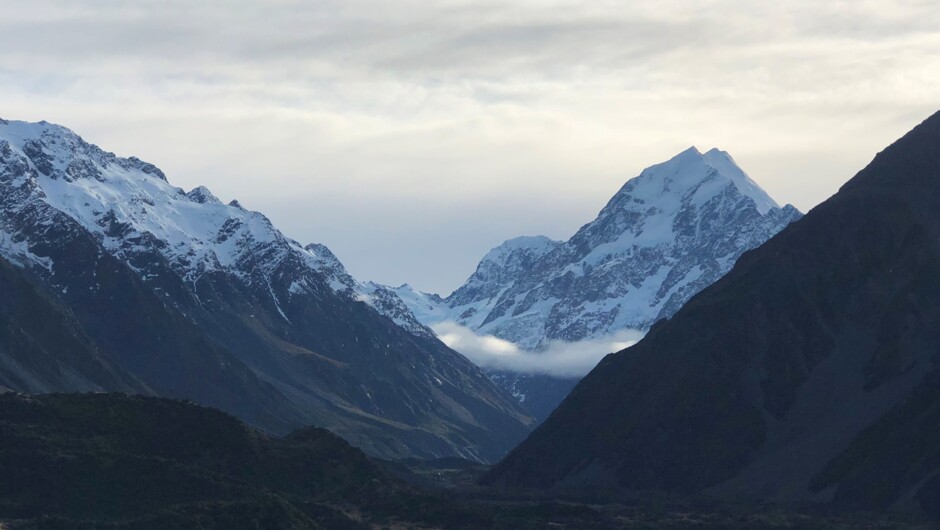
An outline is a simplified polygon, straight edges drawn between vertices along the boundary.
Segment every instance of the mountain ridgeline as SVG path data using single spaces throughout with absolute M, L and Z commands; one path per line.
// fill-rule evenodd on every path
M 584 225 L 567 242 L 555 241 L 545 237 L 521 237 L 510 240 L 488 252 L 467 282 L 446 298 L 415 292 L 406 285 L 395 290 L 419 319 L 429 325 L 449 319 L 483 334 L 493 335 L 533 351 L 543 350 L 553 341 L 573 342 L 608 337 L 621 330 L 645 331 L 658 320 L 672 316 L 691 297 L 727 273 L 743 253 L 763 243 L 802 215 L 792 205 L 781 207 L 738 166 L 728 153 L 715 149 L 702 153 L 693 146 L 665 162 L 649 167 L 627 182 L 610 200 L 594 220 Z M 521 397 L 540 419 L 554 408 L 578 379 L 494 371 L 490 376 Z
M 371 454 L 387 457 L 462 457 L 483 461 L 496 460 L 528 433 L 530 419 L 513 398 L 496 387 L 477 367 L 439 341 L 411 315 L 394 294 L 355 282 L 324 245 L 301 245 L 283 236 L 265 217 L 236 203 L 224 204 L 203 187 L 186 192 L 169 184 L 159 168 L 135 158 L 120 158 L 86 142 L 68 129 L 51 124 L 0 121 L 0 283 L 5 289 L 0 311 L 7 316 L 0 332 L 0 387 L 25 392 L 104 390 L 143 393 L 186 399 L 219 408 L 276 434 L 307 425 L 326 427 Z M 6 288 L 18 298 L 8 299 Z
M 711 494 L 721 497 L 789 501 L 819 501 L 856 509 L 914 508 L 940 515 L 940 373 L 937 368 L 940 339 L 940 118 L 939 112 L 883 151 L 836 194 L 756 250 L 744 254 L 730 273 L 691 299 L 676 315 L 655 325 L 639 344 L 605 358 L 572 392 L 550 418 L 483 479 L 485 484 L 564 491 L 607 490 Z

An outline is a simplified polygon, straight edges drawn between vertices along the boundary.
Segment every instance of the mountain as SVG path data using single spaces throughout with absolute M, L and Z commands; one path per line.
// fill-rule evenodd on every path
M 0 122 L 0 256 L 13 265 L 57 307 L 74 319 L 77 337 L 125 377 L 159 395 L 185 399 L 220 408 L 276 434 L 307 425 L 325 426 L 370 453 L 392 458 L 457 456 L 484 461 L 497 459 L 526 434 L 530 420 L 512 398 L 494 386 L 477 367 L 436 339 L 387 291 L 360 284 L 347 275 L 338 259 L 322 245 L 303 246 L 283 235 L 262 214 L 244 209 L 236 200 L 225 205 L 202 186 L 187 192 L 170 184 L 159 168 L 135 158 L 120 158 L 86 142 L 69 130 L 50 123 Z M 12 390 L 31 391 L 29 385 L 13 384 Z M 104 390 L 128 390 L 125 386 L 103 385 Z M 45 390 L 72 390 L 76 388 L 53 386 Z
M 451 319 L 481 334 L 497 336 L 532 352 L 545 349 L 552 341 L 572 342 L 607 337 L 621 329 L 645 331 L 658 320 L 672 316 L 692 296 L 727 273 L 745 251 L 755 248 L 802 215 L 790 205 L 782 208 L 745 173 L 726 152 L 713 149 L 703 154 L 693 147 L 662 163 L 649 167 L 627 182 L 610 200 L 594 220 L 580 228 L 568 241 L 561 242 L 542 237 L 522 237 L 510 240 L 488 252 L 466 283 L 446 298 L 432 297 L 405 287 L 395 290 L 417 317 L 429 325 Z M 552 410 L 564 394 L 540 391 L 545 387 L 572 387 L 578 378 L 513 378 L 510 373 L 499 373 L 499 379 L 524 396 L 545 395 L 536 408 Z
M 730 273 L 700 293 L 669 319 L 655 325 L 639 344 L 604 359 L 573 391 L 547 421 L 484 478 L 486 483 L 512 487 L 582 490 L 663 491 L 782 501 L 817 501 L 864 509 L 913 508 L 940 515 L 940 384 L 937 362 L 940 346 L 940 206 L 940 112 L 887 148 L 831 198 L 757 249 L 742 256 Z
M 727 153 L 714 149 L 703 154 L 693 147 L 658 165 L 654 165 L 626 183 L 593 220 L 564 243 L 541 237 L 515 238 L 488 252 L 467 282 L 443 301 L 458 322 L 480 332 L 506 339 L 526 349 L 536 350 L 550 340 L 575 341 L 603 336 L 620 329 L 647 329 L 657 320 L 673 315 L 691 296 L 726 273 L 743 252 L 762 243 L 801 215 L 792 205 L 781 208 L 738 167 Z

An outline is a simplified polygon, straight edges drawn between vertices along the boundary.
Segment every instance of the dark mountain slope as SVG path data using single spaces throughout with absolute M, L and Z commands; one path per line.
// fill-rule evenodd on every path
M 266 298 L 220 274 L 211 274 L 200 280 L 196 290 L 199 302 L 185 309 L 208 335 L 268 379 L 277 390 L 298 405 L 308 423 L 325 426 L 372 454 L 388 457 L 404 456 L 435 457 L 454 454 L 485 461 L 495 461 L 526 434 L 527 415 L 507 396 L 500 392 L 477 367 L 433 337 L 412 335 L 364 303 L 349 300 L 324 288 L 314 294 L 290 291 L 299 269 L 289 262 L 276 269 L 269 289 L 280 302 L 277 308 Z M 308 276 L 309 284 L 317 280 Z
M 22 270 L 0 258 L 0 389 L 15 389 L 32 392 L 41 392 L 53 390 L 89 391 L 114 390 L 147 393 L 147 388 L 135 378 L 115 367 L 83 332 L 81 326 L 67 309 L 51 298 L 42 294 L 28 279 Z
M 695 297 L 670 320 L 658 323 L 640 344 L 604 359 L 575 389 L 549 420 L 483 479 L 490 484 L 555 489 L 616 487 L 624 490 L 707 491 L 721 495 L 783 500 L 824 500 L 882 506 L 912 498 L 923 507 L 937 501 L 935 480 L 923 480 L 937 475 L 935 429 L 927 429 L 934 406 L 935 364 L 940 346 L 940 208 L 940 116 L 936 114 L 887 149 L 833 197 L 756 250 L 746 253 L 728 275 Z M 903 446 L 906 458 L 889 458 Z
M 25 266 L 21 273 L 31 278 L 33 284 L 55 297 L 74 315 L 82 333 L 87 334 L 116 366 L 143 382 L 153 393 L 174 398 L 187 399 L 229 411 L 254 424 L 276 432 L 285 432 L 302 424 L 302 415 L 270 385 L 261 380 L 229 351 L 211 342 L 198 326 L 161 299 L 162 291 L 155 292 L 129 267 L 103 250 L 98 241 L 69 217 L 38 201 L 24 204 L 19 213 L 36 242 L 29 251 L 53 264 L 48 268 Z M 54 387 L 43 391 L 67 391 L 75 389 Z M 107 391 L 125 390 L 121 387 L 103 387 Z M 66 359 L 55 358 L 55 362 L 66 365 Z M 15 391 L 30 391 L 16 386 Z M 42 313 L 33 318 L 44 319 Z

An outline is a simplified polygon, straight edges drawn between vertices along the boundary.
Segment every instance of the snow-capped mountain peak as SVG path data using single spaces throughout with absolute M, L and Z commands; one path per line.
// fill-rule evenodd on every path
M 347 271 L 341 262 L 329 248 L 322 244 L 318 243 L 312 243 L 303 248 L 308 254 L 311 260 L 312 266 L 323 276 L 327 279 L 332 290 L 339 293 L 344 293 L 350 296 L 354 296 L 356 292 L 361 290 L 359 284 Z
M 556 241 L 544 236 L 520 236 L 509 240 L 492 249 L 483 257 L 482 262 L 489 262 L 499 265 L 506 265 L 507 260 L 520 253 L 527 253 L 534 256 L 540 256 L 545 254 L 555 248 L 560 242 Z
M 751 199 L 759 213 L 763 215 L 780 206 L 740 168 L 728 153 L 714 148 L 703 154 L 693 146 L 667 161 L 645 168 L 637 178 L 629 180 L 611 200 L 608 207 L 644 212 L 654 206 L 667 213 L 674 213 L 684 204 L 690 203 L 699 207 L 732 185 L 739 194 Z
M 443 301 L 447 311 L 426 308 L 433 299 L 399 293 L 406 302 L 415 301 L 414 313 L 437 320 L 452 319 L 475 330 L 514 342 L 524 349 L 539 349 L 552 340 L 574 341 L 599 337 L 624 329 L 645 330 L 657 320 L 669 316 L 693 295 L 728 271 L 743 252 L 755 247 L 801 215 L 791 206 L 782 208 L 737 165 L 728 153 L 715 148 L 703 153 L 693 146 L 664 162 L 649 167 L 623 185 L 592 222 L 585 225 L 566 243 L 542 237 L 511 239 L 487 253 L 466 283 Z
M 774 200 L 755 182 L 740 167 L 728 152 L 713 148 L 703 155 L 710 165 L 724 175 L 732 179 L 739 191 L 753 200 L 759 212 L 764 215 L 772 209 L 780 207 L 778 203 Z
M 221 201 L 204 186 L 198 186 L 186 194 L 193 202 L 204 204 L 206 203 L 221 204 Z
M 114 166 L 128 172 L 134 171 L 166 181 L 165 175 L 153 165 L 142 161 L 135 157 L 119 158 L 112 154 L 84 141 L 79 135 L 64 127 L 43 121 L 34 123 L 19 121 L 3 121 L 0 125 L 0 138 L 9 143 L 16 152 L 25 156 L 39 173 L 53 179 L 69 181 L 92 178 L 99 179 L 103 177 L 99 170 L 104 166 Z

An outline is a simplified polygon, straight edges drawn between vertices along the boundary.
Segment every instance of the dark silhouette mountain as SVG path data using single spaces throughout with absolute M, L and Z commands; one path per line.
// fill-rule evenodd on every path
M 940 396 L 937 364 L 940 348 L 940 112 L 883 151 L 835 195 L 756 250 L 744 254 L 730 273 L 697 295 L 672 318 L 657 323 L 639 344 L 604 359 L 576 388 L 549 419 L 483 479 L 486 484 L 525 488 L 650 490 L 791 501 L 815 500 L 865 508 L 918 507 L 940 515 Z
M 217 407 L 272 433 L 285 433 L 307 424 L 326 427 L 371 454 L 392 458 L 457 456 L 483 461 L 496 461 L 528 432 L 529 418 L 512 397 L 498 389 L 475 365 L 443 344 L 415 320 L 393 292 L 369 290 L 348 277 L 338 260 L 322 245 L 303 246 L 281 234 L 261 213 L 247 211 L 236 202 L 225 205 L 203 187 L 186 192 L 169 184 L 159 168 L 135 158 L 120 158 L 88 143 L 66 128 L 46 123 L 0 122 L 0 254 L 59 311 L 70 316 L 77 341 L 130 382 L 76 385 L 61 377 L 42 387 L 13 379 L 3 385 L 17 391 L 132 390 L 131 383 L 149 392 Z M 45 348 L 49 363 L 64 373 L 80 372 L 64 350 Z M 0 351 L 18 349 L 3 360 L 28 355 L 21 344 L 0 344 Z

